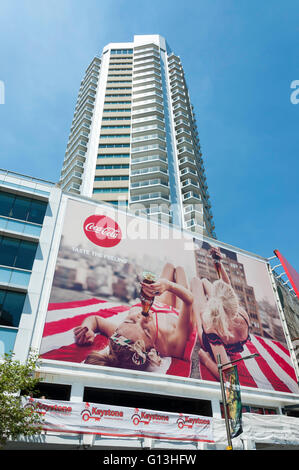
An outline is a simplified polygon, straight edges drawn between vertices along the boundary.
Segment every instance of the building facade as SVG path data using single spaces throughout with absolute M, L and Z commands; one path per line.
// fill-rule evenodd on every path
M 65 191 L 116 204 L 128 205 L 137 215 L 143 215 L 215 238 L 213 218 L 195 116 L 180 58 L 170 49 L 164 38 L 158 35 L 135 35 L 132 43 L 111 43 L 104 47 L 101 56 L 94 58 L 86 71 L 80 87 L 60 179 L 61 188 Z
M 14 449 L 27 448 L 82 448 L 86 446 L 93 446 L 98 449 L 152 448 L 161 449 L 225 449 L 226 441 L 219 382 L 194 374 L 189 375 L 152 373 L 84 364 L 81 359 L 76 363 L 63 356 L 58 360 L 49 349 L 49 336 L 61 318 L 64 326 L 55 338 L 55 345 L 59 338 L 64 340 L 68 323 L 74 317 L 63 318 L 67 310 L 60 306 L 56 311 L 48 307 L 55 289 L 55 302 L 70 299 L 74 300 L 90 298 L 121 299 L 122 304 L 137 296 L 129 287 L 134 285 L 136 263 L 134 251 L 131 256 L 133 263 L 125 263 L 121 258 L 107 254 L 106 259 L 100 256 L 99 247 L 95 247 L 93 253 L 84 246 L 84 232 L 78 237 L 83 243 L 67 245 L 65 234 L 77 233 L 81 225 L 79 209 L 91 214 L 111 210 L 111 206 L 92 199 L 64 192 L 55 184 L 7 171 L 1 169 L 0 206 L 0 292 L 1 298 L 0 333 L 1 353 L 13 351 L 17 359 L 25 362 L 31 349 L 37 350 L 41 354 L 39 397 L 44 396 L 59 407 L 62 403 L 69 402 L 69 408 L 90 403 L 122 409 L 129 407 L 190 415 L 197 415 L 213 418 L 215 443 L 209 443 L 184 440 L 177 442 L 173 440 L 124 436 L 118 437 L 80 432 L 62 432 L 56 429 L 48 430 L 36 438 L 9 443 L 8 448 Z M 298 418 L 285 416 L 284 410 L 296 407 L 299 395 L 295 389 L 288 392 L 281 388 L 267 388 L 262 384 L 257 388 L 242 385 L 241 389 L 244 414 L 244 432 L 241 440 L 234 441 L 235 448 L 255 448 L 264 443 L 290 443 L 295 446 L 299 441 Z M 225 265 L 235 276 L 235 270 L 242 271 L 245 259 L 254 257 L 255 261 L 265 263 L 263 259 L 241 251 L 236 254 L 243 257 L 240 263 L 230 255 L 224 258 Z M 211 267 L 207 268 L 208 261 L 203 262 L 203 255 L 198 248 L 195 253 L 196 264 L 212 271 Z M 249 295 L 244 308 L 256 303 L 253 293 L 248 291 Z M 248 280 L 241 276 L 242 294 L 250 287 Z M 252 334 L 261 326 L 263 313 L 259 313 L 258 322 L 253 324 Z M 232 251 L 232 247 L 217 241 L 223 252 L 228 254 Z M 146 260 L 151 261 L 152 256 L 147 251 L 145 240 Z M 54 323 L 47 323 L 49 313 L 53 315 Z M 199 354 L 194 346 L 192 360 Z M 257 421 L 251 422 L 251 413 L 256 421 L 256 413 L 260 416 Z M 205 243 L 214 243 L 214 239 L 205 238 Z M 66 349 L 62 346 L 62 353 L 66 355 Z M 201 274 L 208 277 L 207 270 Z M 270 419 L 276 420 L 272 427 Z M 71 207 L 76 217 L 72 218 Z M 264 326 L 266 333 L 271 329 Z M 41 399 L 40 406 L 46 406 Z M 262 340 L 267 341 L 268 333 Z

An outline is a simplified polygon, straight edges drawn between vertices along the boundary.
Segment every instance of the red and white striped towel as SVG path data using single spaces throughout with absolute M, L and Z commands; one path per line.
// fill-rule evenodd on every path
M 259 353 L 259 357 L 249 359 L 249 360 L 238 362 L 238 372 L 240 385 L 268 390 L 273 390 L 290 393 L 299 393 L 299 389 L 294 368 L 291 361 L 290 354 L 284 345 L 277 341 L 251 334 L 251 339 L 245 343 L 243 353 L 236 353 L 230 356 L 230 360 L 236 360 L 255 353 Z M 201 364 L 200 369 L 202 379 L 216 381 L 215 377 L 209 372 L 205 366 Z
M 92 346 L 78 346 L 74 341 L 74 336 L 73 329 L 77 326 L 81 325 L 84 319 L 91 315 L 98 315 L 104 318 L 114 317 L 115 320 L 120 323 L 125 319 L 131 307 L 122 305 L 116 302 L 112 302 L 100 299 L 93 298 L 88 300 L 59 303 L 49 303 L 48 310 L 40 350 L 40 354 L 41 358 L 56 360 L 79 363 L 84 361 L 91 351 L 98 351 L 108 347 L 108 339 L 105 335 L 97 334 L 94 342 Z M 160 366 L 155 366 L 148 371 L 152 372 L 185 377 L 190 377 L 191 367 L 191 356 L 196 340 L 196 333 L 194 330 L 190 336 L 185 349 L 184 358 L 180 359 L 169 357 L 163 358 Z M 151 307 L 155 310 L 168 314 L 178 314 L 175 309 L 164 304 L 157 302 Z

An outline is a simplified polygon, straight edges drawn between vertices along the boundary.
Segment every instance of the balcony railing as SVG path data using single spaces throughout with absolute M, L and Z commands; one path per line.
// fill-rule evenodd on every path
M 168 183 L 158 178 L 155 179 L 147 180 L 131 183 L 131 189 L 137 189 L 145 187 L 150 186 L 158 185 L 165 186 L 165 188 L 168 188 Z
M 160 192 L 156 192 L 152 193 L 135 196 L 131 196 L 131 202 L 146 201 L 158 199 L 163 199 L 161 200 L 169 201 L 169 196 L 167 196 L 164 194 Z

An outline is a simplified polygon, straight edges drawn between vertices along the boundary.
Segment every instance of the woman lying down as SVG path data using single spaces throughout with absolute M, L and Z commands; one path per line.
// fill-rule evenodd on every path
M 162 304 L 172 307 L 178 314 L 171 314 L 163 312 L 163 308 L 159 311 L 158 303 L 150 312 L 148 317 L 143 316 L 141 307 L 137 306 L 132 307 L 124 321 L 118 324 L 110 318 L 106 319 L 96 315 L 91 316 L 84 320 L 82 324 L 74 329 L 75 341 L 78 346 L 89 346 L 93 344 L 96 333 L 105 334 L 109 339 L 109 351 L 95 351 L 87 356 L 85 363 L 97 365 L 144 370 L 151 365 L 159 365 L 162 357 L 170 356 L 179 358 L 183 358 L 186 344 L 193 327 L 191 319 L 193 299 L 193 295 L 188 288 L 186 276 L 183 268 L 174 266 L 168 263 L 164 267 L 160 279 L 152 284 L 142 283 L 142 290 L 149 297 L 156 296 L 155 300 Z

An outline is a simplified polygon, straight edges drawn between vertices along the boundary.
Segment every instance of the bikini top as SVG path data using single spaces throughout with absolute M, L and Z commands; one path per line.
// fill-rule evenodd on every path
M 234 343 L 225 344 L 221 338 L 215 333 L 209 333 L 207 334 L 203 329 L 203 341 L 204 345 L 207 349 L 211 351 L 210 344 L 215 345 L 223 345 L 227 353 L 230 354 L 241 352 L 242 352 L 244 348 L 243 347 L 245 343 L 249 340 L 250 340 L 249 328 L 249 324 L 246 318 L 240 313 L 241 317 L 243 318 L 247 325 L 248 329 L 248 335 L 246 339 L 238 342 Z

